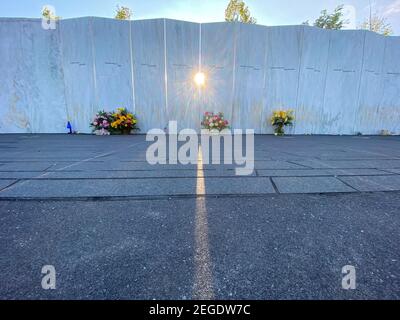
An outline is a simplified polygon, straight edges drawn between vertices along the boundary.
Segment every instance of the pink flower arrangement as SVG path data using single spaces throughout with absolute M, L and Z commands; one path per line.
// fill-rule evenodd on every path
M 92 129 L 93 127 L 93 132 L 97 135 L 110 135 L 110 130 L 109 130 L 113 118 L 111 113 L 103 111 L 99 111 L 96 115 L 92 123 L 91 124 Z
M 229 129 L 229 123 L 228 121 L 224 119 L 224 115 L 221 111 L 217 114 L 212 113 L 214 112 L 205 112 L 202 123 L 200 124 L 202 125 L 204 129 L 213 130 L 223 131 L 225 129 Z
M 107 130 L 103 128 L 104 129 L 96 130 L 93 132 L 97 135 L 102 136 L 110 135 L 111 133 Z
M 122 134 L 129 134 L 133 131 L 141 131 L 137 126 L 138 120 L 135 115 L 131 113 L 125 108 L 118 108 L 117 112 L 112 112 L 100 111 L 96 114 L 90 126 L 91 126 L 94 134 L 99 135 Z

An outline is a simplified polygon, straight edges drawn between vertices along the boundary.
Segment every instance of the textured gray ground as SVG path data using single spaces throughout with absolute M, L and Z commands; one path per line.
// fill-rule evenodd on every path
M 40 199 L 78 197 L 104 197 L 183 196 L 200 194 L 196 187 L 198 177 L 205 177 L 205 193 L 212 195 L 268 194 L 273 193 L 317 193 L 383 191 L 400 191 L 400 137 L 289 137 L 279 138 L 268 136 L 256 136 L 255 157 L 255 172 L 249 177 L 235 177 L 235 165 L 204 165 L 204 171 L 199 173 L 196 165 L 165 165 L 151 166 L 146 161 L 145 155 L 148 144 L 143 136 L 121 137 L 109 137 L 46 135 L 2 135 L 0 139 L 0 198 L 10 199 L 33 198 Z
M 142 136 L 122 137 L 3 135 L 0 139 L 0 297 L 4 299 L 32 298 L 135 299 L 190 299 L 194 297 L 211 297 L 222 299 L 400 299 L 400 231 L 400 139 L 396 137 L 256 137 L 256 171 L 253 176 L 242 178 L 234 176 L 233 166 L 205 166 L 200 179 L 195 166 L 150 166 L 145 163 L 144 153 L 147 146 Z M 57 289 L 51 292 L 41 289 L 41 267 L 49 264 L 55 266 L 57 273 Z M 352 291 L 341 290 L 341 268 L 349 264 L 357 268 L 357 289 Z

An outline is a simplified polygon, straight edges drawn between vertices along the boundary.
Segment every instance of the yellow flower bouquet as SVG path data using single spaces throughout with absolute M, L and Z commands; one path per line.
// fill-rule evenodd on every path
M 121 134 L 129 134 L 133 131 L 138 131 L 139 129 L 137 126 L 138 121 L 135 115 L 131 113 L 128 112 L 126 108 L 118 108 L 117 111 L 112 114 L 111 131 L 112 133 Z
M 275 135 L 279 136 L 283 136 L 285 133 L 284 127 L 287 126 L 292 126 L 295 119 L 293 110 L 289 110 L 285 111 L 281 110 L 278 110 L 273 112 L 273 116 L 271 118 L 271 124 L 276 127 L 275 128 Z

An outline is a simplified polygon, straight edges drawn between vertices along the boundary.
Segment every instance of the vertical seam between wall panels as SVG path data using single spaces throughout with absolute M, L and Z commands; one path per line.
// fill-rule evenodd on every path
M 89 18 L 90 33 L 91 39 L 91 46 L 92 62 L 94 86 L 95 102 L 98 109 L 99 107 L 99 103 L 97 87 L 97 79 L 96 62 L 95 55 L 94 42 L 93 23 L 93 18 Z M 97 111 L 93 109 L 92 108 L 92 113 L 94 113 Z
M 27 102 L 26 102 L 28 106 L 28 116 L 29 132 L 27 132 L 31 134 L 34 133 L 34 108 L 32 105 L 30 97 L 28 97 Z M 25 55 L 23 43 L 23 36 L 25 33 L 25 25 L 26 21 L 22 21 L 20 27 L 20 33 L 19 42 L 20 46 L 21 60 L 22 60 L 26 63 Z M 33 48 L 33 39 L 31 44 Z M 17 90 L 14 91 L 18 92 Z
M 265 37 L 266 38 L 265 45 L 264 67 L 263 91 L 263 98 L 262 96 L 263 102 L 263 108 L 261 113 L 261 117 L 260 122 L 261 120 L 260 132 L 262 135 L 263 131 L 263 126 L 264 122 L 265 110 L 267 107 L 267 82 L 268 62 L 268 57 L 269 51 L 268 53 L 269 43 L 269 27 L 265 27 L 266 32 Z M 266 127 L 265 133 L 267 133 L 267 129 Z
M 35 116 L 36 112 L 34 103 L 31 101 L 35 99 L 34 98 L 33 96 L 32 99 L 28 99 L 29 101 L 28 103 L 30 107 L 29 109 L 29 113 L 30 133 L 32 134 L 37 133 L 36 130 Z M 28 38 L 29 44 L 33 49 L 34 47 L 34 43 L 33 38 L 34 37 L 30 38 L 28 33 Z M 34 62 L 30 61 L 25 61 L 31 68 L 35 66 Z M 24 21 L 22 22 L 23 34 L 25 34 L 25 26 L 28 26 L 27 24 L 25 25 L 25 23 L 29 23 Z M 24 48 L 22 45 L 21 47 L 21 51 L 24 52 L 24 58 L 25 56 Z M 21 45 L 22 43 L 22 37 L 21 39 Z
M 202 23 L 200 23 L 199 26 L 199 72 L 202 72 Z M 201 114 L 202 96 L 202 90 L 200 86 L 199 89 L 199 107 L 200 107 L 198 111 L 198 121 L 200 124 L 201 120 Z
M 19 30 L 18 34 L 18 38 L 19 48 L 18 53 L 22 56 L 20 56 L 21 61 L 26 62 L 26 58 L 25 60 L 23 41 L 22 38 L 25 30 L 24 25 L 25 21 L 18 21 Z M 24 133 L 28 133 L 32 134 L 33 132 L 34 125 L 33 124 L 34 120 L 33 119 L 33 108 L 31 103 L 30 102 L 31 99 L 28 99 L 28 102 L 26 102 L 28 109 L 27 114 L 28 112 L 28 124 L 26 128 L 26 132 Z M 13 82 L 14 95 L 17 96 L 18 90 L 15 85 L 15 79 L 14 77 Z M 19 64 L 19 68 L 17 69 L 16 74 L 21 70 L 21 64 Z
M 303 26 L 300 40 L 301 42 L 300 49 L 299 66 L 298 75 L 297 84 L 296 101 L 295 106 L 298 112 L 300 110 L 298 103 L 299 101 L 299 96 L 300 80 L 302 68 L 304 43 L 304 33 L 305 27 Z M 293 130 L 295 134 L 296 132 L 296 123 L 295 121 Z
M 129 49 L 130 47 L 130 53 L 131 73 L 131 83 L 132 89 L 131 87 L 132 95 L 132 105 L 134 114 L 136 114 L 136 103 L 135 96 L 136 98 L 135 91 L 135 87 L 134 72 L 134 68 L 133 49 L 133 45 L 132 40 L 133 42 L 132 33 L 132 20 L 129 20 L 129 40 L 130 44 Z
M 357 113 L 355 114 L 353 126 L 353 133 L 355 133 L 356 129 L 356 124 L 358 118 L 359 120 L 360 115 L 359 111 L 361 110 L 360 102 L 361 98 L 361 87 L 362 77 L 364 72 L 365 60 L 365 49 L 366 43 L 367 31 L 364 31 L 364 39 L 363 46 L 362 61 L 360 75 L 359 79 L 358 90 L 357 103 L 356 107 Z
M 239 24 L 235 22 L 233 24 L 234 29 L 233 32 L 234 30 L 233 36 L 234 34 L 233 45 L 234 56 L 233 67 L 233 76 L 232 85 L 231 104 L 231 114 L 233 130 L 234 128 L 234 105 L 235 97 L 236 77 L 236 67 L 237 51 L 236 53 L 237 47 L 237 27 Z
M 65 72 L 64 67 L 65 67 L 64 58 L 63 39 L 61 30 L 61 26 L 62 22 L 58 20 L 59 28 L 60 48 L 61 62 L 61 66 L 63 81 L 63 87 L 64 95 L 65 107 L 67 119 L 67 121 L 73 121 L 70 118 L 68 107 L 67 95 L 66 90 Z
M 387 43 L 388 39 L 389 38 L 385 37 L 384 46 L 384 50 L 382 62 L 381 71 L 382 90 L 381 97 L 378 104 L 377 109 L 377 114 L 379 114 L 380 109 L 381 109 L 383 97 L 384 97 L 384 85 L 385 75 L 384 77 L 385 69 L 384 71 L 385 65 L 386 53 L 387 47 Z M 380 119 L 379 119 L 380 121 L 382 120 Z
M 166 120 L 169 120 L 169 116 L 168 114 L 169 110 L 168 103 L 168 78 L 167 71 L 168 73 L 167 62 L 167 36 L 166 23 L 166 19 L 163 19 L 164 42 L 164 73 L 165 93 L 165 110 Z
M 330 63 L 331 49 L 332 35 L 332 31 L 328 31 L 329 33 L 329 43 L 328 50 L 327 63 L 325 75 L 325 82 L 323 92 L 323 98 L 322 113 L 325 113 L 326 95 L 328 75 Z M 321 132 L 322 134 L 322 129 Z
M 202 69 L 202 59 L 201 55 L 202 39 L 202 25 L 200 22 L 199 27 L 199 70 L 201 73 Z

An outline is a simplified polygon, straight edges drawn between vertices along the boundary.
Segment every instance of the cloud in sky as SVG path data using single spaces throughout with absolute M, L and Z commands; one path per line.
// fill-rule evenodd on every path
M 384 11 L 384 15 L 387 16 L 391 16 L 400 14 L 400 0 L 397 0 L 392 3 L 386 6 Z

